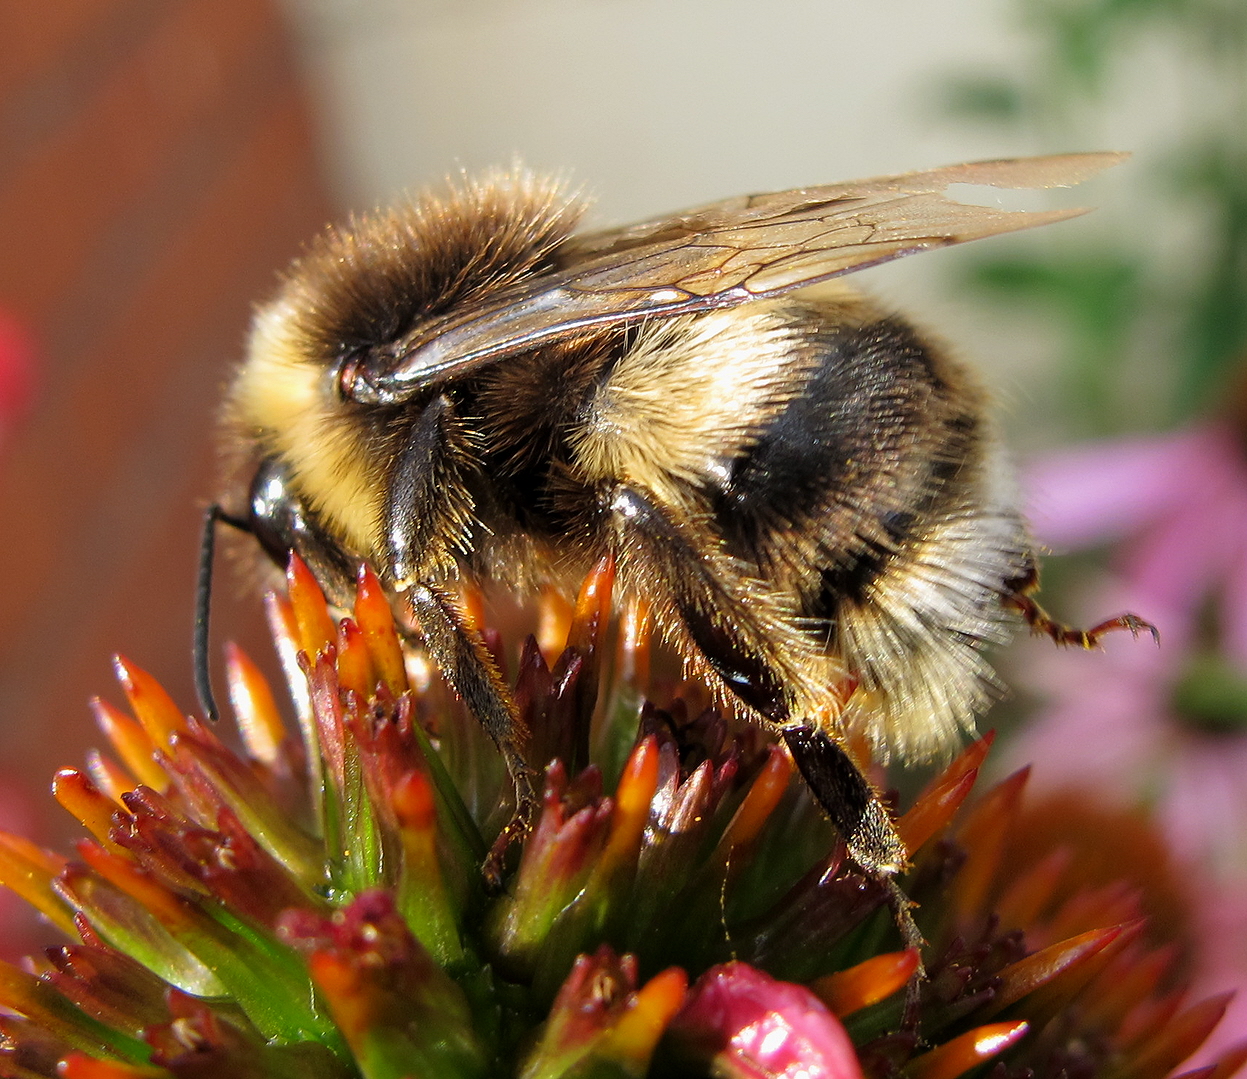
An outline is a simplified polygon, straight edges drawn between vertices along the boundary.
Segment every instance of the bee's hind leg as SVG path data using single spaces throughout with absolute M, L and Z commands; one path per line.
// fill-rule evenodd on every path
M 1007 591 L 1003 599 L 1004 606 L 1019 612 L 1034 634 L 1047 636 L 1058 646 L 1072 646 L 1084 649 L 1094 649 L 1105 634 L 1119 630 L 1129 631 L 1136 638 L 1145 632 L 1150 634 L 1156 643 L 1160 642 L 1159 632 L 1155 625 L 1131 613 L 1125 613 L 1102 621 L 1086 629 L 1071 626 L 1052 618 L 1034 598 L 1039 588 L 1038 570 L 1032 566 L 1024 576 L 1007 584 Z
M 889 813 L 868 781 L 843 747 L 824 731 L 812 727 L 793 726 L 782 729 L 784 740 L 808 786 L 844 838 L 851 854 L 860 865 L 876 878 L 895 875 L 908 865 L 907 853 Z
M 824 731 L 813 727 L 794 726 L 783 728 L 784 740 L 810 790 L 845 840 L 850 855 L 885 892 L 899 932 L 906 947 L 920 951 L 925 942 L 913 918 L 913 903 L 896 882 L 896 875 L 908 866 L 908 854 L 888 811 L 867 779 L 843 747 Z
M 919 948 L 924 943 L 912 915 L 912 904 L 894 878 L 908 863 L 907 852 L 888 811 L 865 776 L 839 743 L 821 727 L 804 724 L 791 714 L 785 669 L 773 646 L 774 638 L 789 632 L 780 612 L 769 607 L 765 596 L 750 593 L 751 584 L 740 576 L 739 565 L 723 554 L 720 543 L 699 520 L 662 506 L 638 488 L 621 484 L 602 491 L 601 502 L 613 523 L 618 562 L 626 569 L 633 585 L 653 597 L 671 597 L 667 616 L 677 621 L 719 682 L 762 720 L 779 728 L 809 788 L 844 839 L 850 855 L 884 891 L 906 947 Z

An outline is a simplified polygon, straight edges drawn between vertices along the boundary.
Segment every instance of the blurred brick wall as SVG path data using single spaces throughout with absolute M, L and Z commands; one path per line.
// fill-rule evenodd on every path
M 24 324 L 34 343 L 34 400 L 24 419 L 0 442 L 0 789 L 43 792 L 56 765 L 81 763 L 84 747 L 99 744 L 85 704 L 93 693 L 120 700 L 108 659 L 117 650 L 160 677 L 187 711 L 193 708 L 189 645 L 200 510 L 213 492 L 212 426 L 223 380 L 240 351 L 252 302 L 272 290 L 277 270 L 331 214 L 316 159 L 309 110 L 276 7 L 261 0 L 0 0 L 0 307 Z M 257 602 L 229 599 L 237 590 L 222 574 L 221 635 L 241 636 L 263 653 Z M 61 838 L 71 831 L 50 811 L 35 824 L 41 838 Z

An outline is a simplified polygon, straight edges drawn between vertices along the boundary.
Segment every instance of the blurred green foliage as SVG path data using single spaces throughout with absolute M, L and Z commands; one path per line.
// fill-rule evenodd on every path
M 1126 211 L 1105 209 L 1092 227 L 1054 237 L 1046 247 L 1001 245 L 969 256 L 969 281 L 979 292 L 1017 307 L 1028 303 L 1054 311 L 1065 333 L 1063 404 L 1077 435 L 1100 435 L 1178 423 L 1217 403 L 1247 354 L 1247 3 L 1242 0 L 1015 0 L 1015 16 L 1029 35 L 1028 62 L 1006 73 L 982 72 L 949 78 L 942 102 L 958 118 L 1003 129 L 1047 152 L 1075 149 L 1131 149 L 1137 154 L 1120 183 L 1136 187 Z M 1140 371 L 1155 384 L 1141 392 Z

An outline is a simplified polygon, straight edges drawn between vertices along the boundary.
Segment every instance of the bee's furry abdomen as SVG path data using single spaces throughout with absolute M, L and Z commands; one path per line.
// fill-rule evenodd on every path
M 905 539 L 917 519 L 949 495 L 951 461 L 961 471 L 977 443 L 976 399 L 903 321 L 888 316 L 858 324 L 823 320 L 813 307 L 802 320 L 802 332 L 792 347 L 802 355 L 805 373 L 734 464 L 720 497 L 721 519 L 728 536 L 734 529 L 754 559 L 766 564 L 800 536 L 802 561 L 814 571 L 828 570 L 818 553 L 884 557 Z
M 1030 558 L 1024 529 L 1014 509 L 994 488 L 993 440 L 984 428 L 982 395 L 962 369 L 900 319 L 864 310 L 860 319 L 845 318 L 845 309 L 809 306 L 801 317 L 802 331 L 792 344 L 805 358 L 793 368 L 806 372 L 732 465 L 730 478 L 714 495 L 716 517 L 728 548 L 796 595 L 807 630 L 861 682 L 845 722 L 864 730 L 882 756 L 893 750 L 910 759 L 937 756 L 953 746 L 990 699 L 994 684 L 980 650 L 1004 635 L 1005 612 L 999 600 Z

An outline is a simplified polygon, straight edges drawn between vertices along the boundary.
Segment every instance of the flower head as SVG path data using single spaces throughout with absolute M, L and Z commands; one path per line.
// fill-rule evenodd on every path
M 300 735 L 285 730 L 272 691 L 245 656 L 231 649 L 227 669 L 242 751 L 179 710 L 148 674 L 119 662 L 130 714 L 100 703 L 96 713 L 116 753 L 58 774 L 55 794 L 89 831 L 70 861 L 11 836 L 0 838 L 0 878 L 36 905 L 72 940 L 21 967 L 0 967 L 1 1075 L 90 1077 L 283 1076 L 714 1076 L 950 1079 L 993 1059 L 1001 1075 L 1167 1075 L 1200 1044 L 1225 1001 L 1189 1004 L 1172 995 L 1131 891 L 1079 889 L 1050 858 L 1011 867 L 1025 775 L 1005 781 L 956 821 L 988 746 L 970 746 L 898 820 L 915 865 L 905 881 L 930 947 L 924 956 L 902 949 L 884 889 L 855 868 L 800 782 L 785 751 L 711 713 L 640 702 L 648 647 L 635 610 L 608 652 L 609 567 L 593 574 L 553 649 L 530 640 L 520 649 L 515 697 L 548 754 L 541 812 L 495 895 L 479 869 L 507 814 L 508 785 L 496 751 L 418 657 L 405 655 L 376 579 L 364 571 L 353 615 L 334 623 L 309 573 L 292 564 L 289 597 L 270 604 Z M 1241 1058 L 1225 1056 L 1214 1076 L 1227 1078 Z M 496 655 L 508 654 L 500 636 L 485 633 Z

